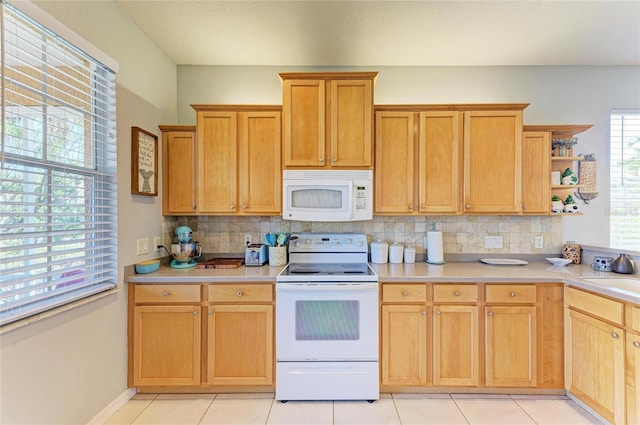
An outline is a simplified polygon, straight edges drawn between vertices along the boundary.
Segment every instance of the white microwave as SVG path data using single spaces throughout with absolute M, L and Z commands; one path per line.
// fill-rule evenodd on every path
M 302 221 L 355 221 L 372 219 L 373 205 L 373 172 L 369 170 L 283 170 L 283 219 Z

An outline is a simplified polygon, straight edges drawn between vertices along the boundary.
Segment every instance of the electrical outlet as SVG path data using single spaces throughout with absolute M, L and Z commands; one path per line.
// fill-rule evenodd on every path
M 138 239 L 136 242 L 136 251 L 137 255 L 149 254 L 149 238 L 141 238 L 143 239 Z
M 245 246 L 252 244 L 252 235 L 250 234 L 245 234 L 244 237 L 244 242 Z
M 503 240 L 502 236 L 485 236 L 485 248 L 494 248 L 499 249 L 503 248 Z
M 536 235 L 534 239 L 534 247 L 537 249 L 542 249 L 544 244 L 544 241 L 543 236 L 539 235 Z
M 161 237 L 157 236 L 159 237 L 154 237 L 153 244 L 154 250 L 157 252 L 159 252 L 163 249 L 159 247 L 162 245 Z

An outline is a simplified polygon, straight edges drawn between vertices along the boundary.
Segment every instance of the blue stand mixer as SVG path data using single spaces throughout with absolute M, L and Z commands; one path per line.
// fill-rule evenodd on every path
M 202 248 L 198 243 L 192 241 L 192 229 L 187 226 L 178 226 L 175 231 L 177 242 L 171 244 L 170 252 L 172 259 L 169 267 L 181 269 L 191 268 L 196 266 L 195 258 L 199 258 L 202 253 Z

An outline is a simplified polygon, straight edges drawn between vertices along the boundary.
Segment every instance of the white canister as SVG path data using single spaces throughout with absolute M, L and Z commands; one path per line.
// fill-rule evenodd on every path
M 399 244 L 395 241 L 389 248 L 389 262 L 392 263 L 396 264 L 404 262 L 403 261 L 403 252 L 404 248 L 403 245 Z
M 379 240 L 371 243 L 371 263 L 382 264 L 387 263 L 388 255 L 388 247 L 389 249 L 388 243 Z
M 415 263 L 416 249 L 412 247 L 409 246 L 404 249 L 404 262 L 407 263 Z

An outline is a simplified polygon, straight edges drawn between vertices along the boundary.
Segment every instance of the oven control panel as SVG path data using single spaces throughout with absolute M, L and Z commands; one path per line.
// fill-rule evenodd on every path
M 362 234 L 348 234 L 340 233 L 336 234 L 300 233 L 292 235 L 289 246 L 289 252 L 367 252 L 368 245 L 366 235 Z

